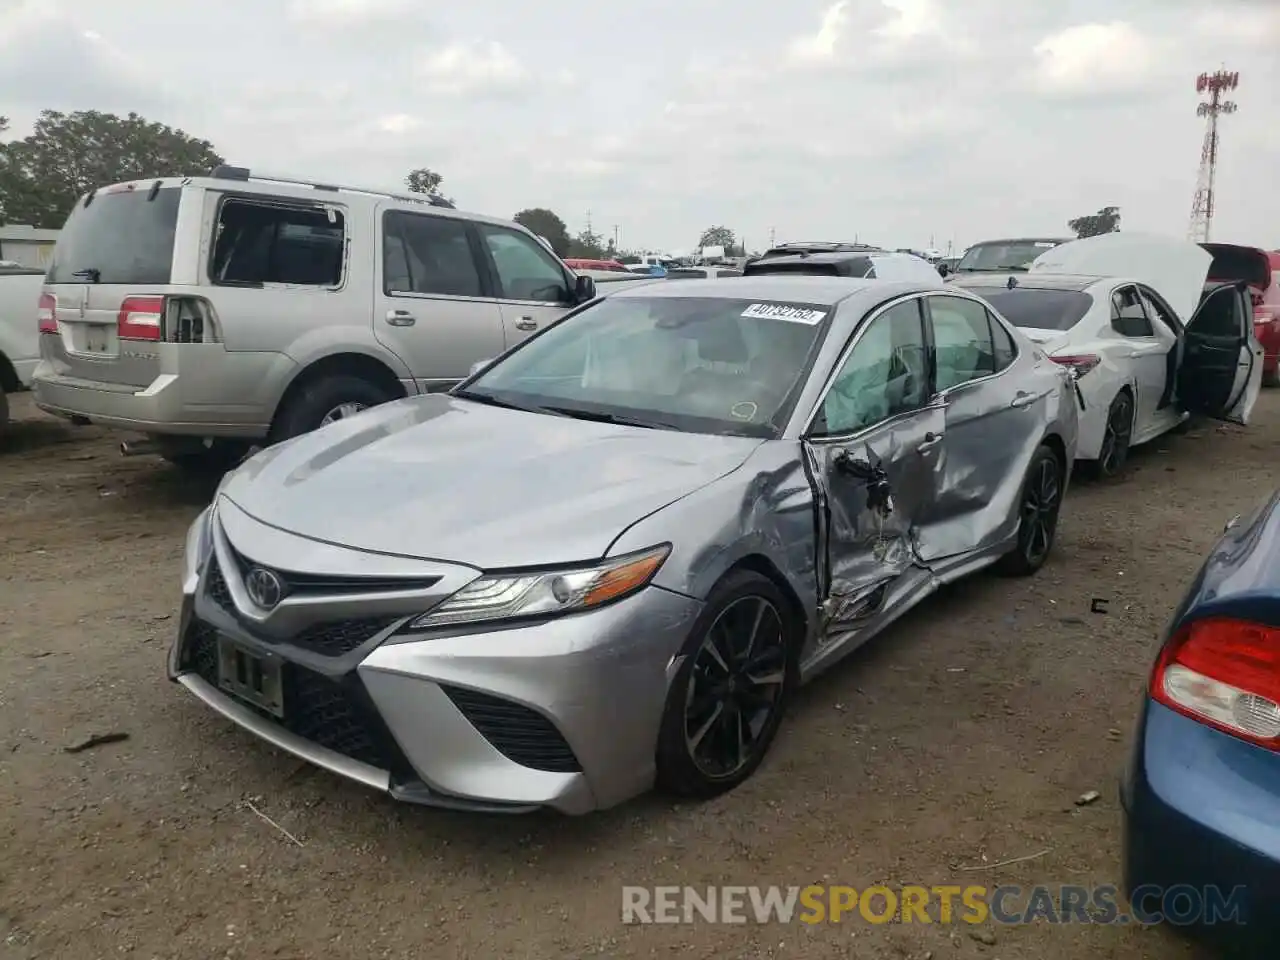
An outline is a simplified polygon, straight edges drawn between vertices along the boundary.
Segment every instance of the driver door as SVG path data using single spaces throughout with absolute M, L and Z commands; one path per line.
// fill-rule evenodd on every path
M 480 222 L 477 227 L 492 270 L 504 327 L 506 345 L 508 349 L 559 319 L 575 305 L 576 280 L 558 260 L 532 236 L 517 230 Z
M 1216 419 L 1247 424 L 1260 392 L 1264 351 L 1254 335 L 1252 309 L 1245 283 L 1221 285 L 1206 292 L 1197 311 L 1186 326 L 1184 352 L 1178 375 L 1178 395 L 1186 410 Z
M 832 377 L 803 444 L 816 482 L 819 517 L 818 558 L 820 593 L 831 628 L 838 629 L 870 613 L 865 600 L 915 565 L 917 524 L 935 494 L 944 416 L 942 406 L 928 404 L 930 393 L 924 319 L 919 296 L 880 309 L 858 329 Z

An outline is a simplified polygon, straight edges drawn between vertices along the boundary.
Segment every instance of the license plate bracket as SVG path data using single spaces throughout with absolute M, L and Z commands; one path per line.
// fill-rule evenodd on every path
M 284 703 L 282 677 L 282 662 L 278 657 L 261 655 L 249 650 L 226 637 L 220 636 L 218 640 L 218 670 L 219 686 L 228 693 L 279 718 L 284 718 Z
M 85 331 L 85 339 L 86 351 L 92 353 L 104 353 L 108 351 L 109 343 L 109 337 L 106 327 L 99 325 L 88 325 Z

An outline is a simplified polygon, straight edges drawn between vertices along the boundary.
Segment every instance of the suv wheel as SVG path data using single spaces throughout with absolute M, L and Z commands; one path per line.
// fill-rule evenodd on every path
M 393 399 L 384 388 L 360 377 L 347 374 L 337 374 L 323 377 L 303 386 L 286 404 L 278 415 L 272 433 L 272 440 L 290 439 Z

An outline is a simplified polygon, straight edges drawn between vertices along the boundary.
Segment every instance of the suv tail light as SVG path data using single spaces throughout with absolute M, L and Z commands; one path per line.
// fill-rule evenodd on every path
M 1100 364 L 1101 360 L 1099 356 L 1090 354 L 1082 354 L 1080 355 L 1058 355 L 1049 357 L 1055 362 L 1069 369 L 1078 380 Z
M 122 303 L 118 315 L 117 328 L 118 338 L 128 340 L 161 341 L 163 332 L 163 318 L 165 310 L 165 298 L 160 296 L 135 296 L 126 298 Z
M 1229 618 L 1208 618 L 1183 626 L 1164 648 L 1150 676 L 1149 693 L 1154 700 L 1193 719 L 1250 742 L 1280 751 L 1280 628 Z
M 56 334 L 58 330 L 56 314 L 57 313 L 56 296 L 47 293 L 40 296 L 38 308 L 38 327 L 39 333 L 51 333 Z

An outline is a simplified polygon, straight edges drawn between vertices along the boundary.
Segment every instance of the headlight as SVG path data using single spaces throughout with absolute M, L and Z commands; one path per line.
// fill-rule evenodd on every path
M 483 576 L 463 588 L 430 612 L 412 622 L 409 629 L 421 629 L 452 625 L 564 614 L 595 608 L 627 596 L 645 587 L 657 573 L 670 552 L 670 544 L 612 559 L 592 566 L 552 571 Z

